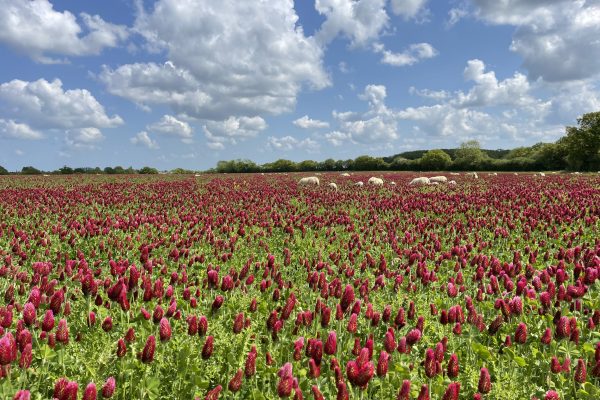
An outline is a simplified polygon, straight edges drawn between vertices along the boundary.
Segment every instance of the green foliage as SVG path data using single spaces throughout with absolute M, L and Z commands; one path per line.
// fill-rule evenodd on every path
M 441 170 L 445 170 L 452 162 L 451 157 L 447 153 L 442 150 L 431 150 L 424 154 L 422 158 L 420 158 L 419 163 L 423 170 L 432 170 L 436 171 Z
M 21 174 L 28 175 L 38 175 L 42 173 L 41 171 L 36 168 L 32 166 L 26 166 L 22 168 L 21 173 Z
M 456 158 L 453 162 L 462 169 L 480 169 L 483 163 L 487 157 L 481 150 L 479 142 L 475 140 L 470 140 L 462 143 L 460 147 L 456 152 Z
M 7 170 L 2 166 L 0 166 L 0 175 L 7 175 L 9 173 L 8 170 Z
M 243 173 L 256 172 L 260 171 L 260 167 L 257 164 L 250 160 L 242 159 L 235 159 L 237 160 L 223 161 L 219 161 L 217 164 L 216 171 L 220 173 Z
M 155 168 L 147 167 L 147 166 L 142 168 L 137 172 L 140 174 L 158 174 L 158 170 Z
M 366 155 L 357 157 L 354 161 L 353 169 L 360 171 L 368 171 L 385 170 L 389 168 L 389 165 L 381 158 L 377 158 Z
M 567 157 L 566 158 L 568 166 L 571 170 L 584 171 L 594 171 L 600 169 L 600 111 L 598 112 L 588 113 L 577 119 L 578 127 L 566 127 L 567 134 L 563 142 L 566 148 Z

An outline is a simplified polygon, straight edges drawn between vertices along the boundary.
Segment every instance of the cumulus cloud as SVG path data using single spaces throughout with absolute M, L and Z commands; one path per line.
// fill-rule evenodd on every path
M 103 107 L 87 89 L 79 89 L 63 90 L 62 83 L 58 78 L 50 82 L 40 79 L 32 82 L 16 80 L 0 84 L 0 112 L 37 129 L 75 129 L 92 127 L 99 128 L 110 128 L 123 124 L 123 120 L 118 115 L 108 116 Z
M 523 64 L 532 80 L 540 78 L 549 82 L 555 82 L 585 79 L 598 76 L 600 72 L 600 41 L 596 38 L 600 37 L 600 5 L 597 0 L 588 1 L 582 0 L 473 0 L 476 7 L 476 16 L 484 21 L 495 24 L 508 24 L 516 27 L 510 49 L 523 57 Z
M 466 93 L 462 92 L 458 92 L 456 98 L 451 102 L 458 107 L 467 107 L 506 106 L 527 108 L 533 114 L 541 115 L 546 113 L 549 103 L 535 99 L 531 94 L 531 88 L 526 76 L 517 72 L 513 77 L 498 82 L 494 71 L 485 72 L 485 65 L 483 61 L 476 59 L 468 61 L 463 73 L 464 78 L 468 81 L 472 81 L 476 84 Z
M 293 121 L 293 124 L 301 128 L 306 129 L 316 129 L 327 128 L 329 127 L 329 123 L 324 121 L 316 120 L 310 118 L 306 115 L 304 115 L 304 116 Z
M 21 123 L 17 123 L 12 120 L 5 120 L 0 118 L 0 137 L 17 139 L 36 140 L 42 139 L 44 136 L 39 132 L 33 129 L 26 124 Z
M 416 17 L 420 13 L 421 13 L 425 10 L 425 6 L 428 0 L 391 0 L 391 4 L 392 12 L 396 15 L 400 15 L 406 18 L 412 18 Z
M 84 127 L 86 128 L 75 129 L 71 129 L 66 131 L 65 139 L 65 143 L 69 148 L 80 149 L 92 149 L 96 148 L 96 145 L 102 141 L 104 137 L 100 130 L 94 127 Z
M 385 49 L 382 44 L 378 44 L 374 45 L 375 52 L 383 54 L 381 61 L 382 63 L 394 66 L 409 66 L 417 63 L 423 60 L 432 58 L 438 55 L 438 51 L 433 46 L 428 43 L 419 43 L 410 45 L 408 49 L 400 53 L 395 53 Z
M 128 38 L 128 30 L 125 26 L 112 24 L 105 21 L 97 15 L 80 14 L 81 25 L 75 16 L 68 11 L 59 12 L 53 9 L 53 5 L 47 0 L 14 1 L 10 0 L 0 0 L 0 41 L 39 62 L 46 63 L 64 62 L 54 56 L 74 56 L 97 55 L 104 49 L 118 46 Z
M 363 46 L 378 38 L 383 30 L 387 27 L 389 19 L 385 8 L 386 0 L 315 0 L 315 10 L 325 17 L 325 21 L 316 35 L 317 40 L 322 44 L 326 45 L 339 36 L 343 36 L 349 40 L 352 47 L 358 47 Z
M 210 148 L 217 149 L 223 149 L 226 143 L 237 144 L 239 140 L 244 140 L 248 138 L 254 137 L 267 128 L 266 122 L 258 115 L 253 117 L 230 117 L 223 121 L 208 121 L 203 127 L 204 132 Z
M 126 64 L 113 69 L 105 67 L 99 77 L 106 85 L 110 93 L 127 98 L 141 105 L 163 104 L 170 106 L 176 113 L 200 120 L 224 121 L 231 117 L 250 117 L 267 114 L 275 115 L 294 110 L 297 96 L 303 88 L 321 89 L 331 84 L 329 78 L 323 67 L 323 51 L 314 38 L 305 36 L 300 26 L 291 0 L 272 2 L 239 2 L 234 0 L 183 2 L 176 0 L 158 0 L 150 11 L 140 10 L 134 29 L 145 38 L 148 46 L 165 53 L 168 61 L 164 64 L 148 63 Z
M 180 138 L 185 143 L 191 143 L 193 136 L 193 130 L 187 122 L 179 120 L 173 116 L 169 115 L 163 115 L 163 117 L 158 121 L 146 127 L 149 131 L 169 136 Z
M 449 92 L 442 90 L 418 89 L 412 86 L 409 89 L 409 93 L 413 95 L 417 95 L 417 96 L 433 100 L 440 101 L 444 100 L 450 97 L 451 94 Z
M 156 140 L 150 138 L 149 134 L 145 131 L 142 131 L 137 133 L 134 137 L 130 138 L 130 142 L 135 145 L 138 145 L 146 147 L 149 149 L 159 149 L 159 146 Z
M 274 150 L 285 151 L 289 151 L 301 149 L 310 152 L 316 152 L 319 148 L 319 144 L 314 140 L 310 138 L 306 138 L 302 140 L 298 140 L 297 138 L 290 136 L 279 137 L 281 138 L 273 137 L 269 137 L 267 143 L 270 148 Z
M 368 102 L 368 111 L 364 113 L 348 112 L 337 113 L 335 110 L 332 115 L 337 122 L 338 128 L 324 135 L 325 139 L 334 146 L 339 146 L 346 143 L 361 144 L 383 144 L 392 142 L 398 138 L 397 123 L 397 119 L 394 112 L 387 107 L 385 103 L 385 99 L 387 95 L 386 87 L 382 85 L 367 85 L 363 93 L 359 95 L 360 99 Z

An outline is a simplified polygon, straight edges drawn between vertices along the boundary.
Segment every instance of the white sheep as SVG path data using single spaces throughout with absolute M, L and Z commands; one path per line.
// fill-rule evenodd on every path
M 545 173 L 541 172 L 540 171 L 539 176 L 544 177 L 546 176 Z
M 440 184 L 439 182 L 430 182 L 429 185 L 435 185 L 436 186 Z
M 391 181 L 390 184 L 390 185 L 395 186 L 396 184 L 396 182 L 395 181 Z
M 305 177 L 300 179 L 298 183 L 300 185 L 320 185 L 319 178 L 315 176 L 311 176 L 313 177 Z
M 446 176 L 434 176 L 429 178 L 430 183 L 433 182 L 437 182 L 444 183 L 448 181 L 448 180 Z
M 342 173 L 341 176 L 345 177 L 349 177 L 351 175 L 348 173 Z
M 518 173 L 515 172 L 514 175 L 517 176 L 518 176 Z
M 332 182 L 328 184 L 329 187 L 336 191 L 338 190 L 337 184 L 333 182 Z
M 361 187 L 365 184 L 361 181 L 359 181 L 355 183 L 355 186 Z
M 476 172 L 468 172 L 467 171 L 466 176 L 473 177 L 474 179 L 478 179 L 478 176 Z
M 450 175 L 457 176 L 458 176 L 461 174 L 456 172 L 451 172 Z
M 447 183 L 450 185 L 456 185 L 457 184 L 456 181 L 452 180 Z
M 425 177 L 417 177 L 419 178 L 415 178 L 408 184 L 411 185 L 428 185 L 430 182 L 429 178 Z
M 384 181 L 383 180 L 382 178 L 372 177 L 370 179 L 369 177 L 368 183 L 375 186 L 383 186 Z
M 493 172 L 495 173 L 489 173 L 488 176 L 497 176 L 497 173 Z

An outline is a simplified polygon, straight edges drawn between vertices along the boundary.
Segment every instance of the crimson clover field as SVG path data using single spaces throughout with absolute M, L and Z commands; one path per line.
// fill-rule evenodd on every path
M 600 175 L 481 174 L 479 179 L 453 175 L 457 185 L 408 186 L 415 173 L 383 173 L 384 187 L 353 185 L 358 180 L 366 182 L 371 174 L 322 173 L 320 186 L 298 187 L 299 174 L 0 177 L 0 397 L 4 399 L 274 399 L 279 398 L 314 399 L 600 399 Z M 326 185 L 336 181 L 337 192 Z

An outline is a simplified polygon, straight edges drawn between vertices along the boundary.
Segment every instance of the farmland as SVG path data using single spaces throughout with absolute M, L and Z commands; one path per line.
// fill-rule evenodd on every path
M 478 179 L 455 175 L 456 185 L 413 187 L 406 184 L 417 175 L 409 173 L 384 173 L 384 187 L 354 186 L 357 181 L 367 182 L 371 174 L 356 173 L 346 178 L 333 173 L 320 175 L 320 187 L 298 187 L 299 174 L 105 176 L 1 177 L 0 182 L 0 398 L 117 399 L 272 399 L 276 398 L 373 399 L 591 399 L 600 397 L 600 299 L 597 281 L 600 271 L 600 175 L 483 175 Z M 339 191 L 327 187 L 327 182 L 337 182 Z

